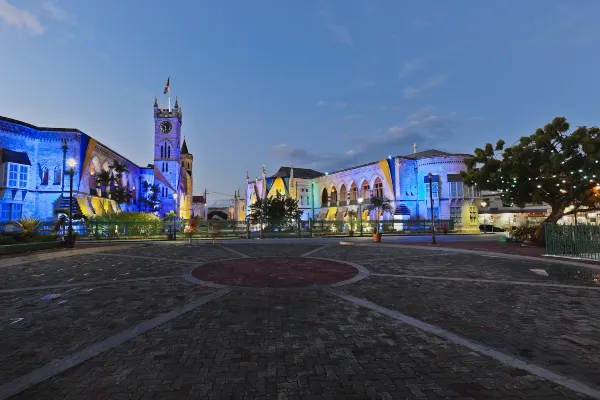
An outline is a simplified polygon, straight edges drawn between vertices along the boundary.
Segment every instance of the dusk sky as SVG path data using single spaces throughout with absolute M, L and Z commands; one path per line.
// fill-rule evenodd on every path
M 142 166 L 153 162 L 153 104 L 155 94 L 164 107 L 168 99 L 162 93 L 166 79 L 170 75 L 173 100 L 176 94 L 183 109 L 183 133 L 194 156 L 194 187 L 197 195 L 204 191 L 226 193 L 242 188 L 246 169 L 252 178 L 259 176 L 264 163 L 270 176 L 282 165 L 313 168 L 324 172 L 412 152 L 413 141 L 421 151 L 431 148 L 453 152 L 467 152 L 502 137 L 508 144 L 551 121 L 554 116 L 566 116 L 572 125 L 598 125 L 600 106 L 600 35 L 596 32 L 600 13 L 599 0 L 429 1 L 375 0 L 303 1 L 260 0 L 200 1 L 174 1 L 0 0 L 0 73 L 3 89 L 0 98 L 0 115 L 40 126 L 78 128 Z

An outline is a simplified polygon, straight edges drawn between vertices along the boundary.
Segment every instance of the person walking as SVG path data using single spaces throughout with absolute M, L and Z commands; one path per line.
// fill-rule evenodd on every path
M 213 221 L 212 224 L 212 242 L 214 246 L 218 237 L 219 229 L 218 225 L 216 221 Z

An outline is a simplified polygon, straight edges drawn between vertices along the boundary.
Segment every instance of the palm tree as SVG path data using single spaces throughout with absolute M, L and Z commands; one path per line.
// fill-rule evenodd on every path
M 346 214 L 346 217 L 348 221 L 349 227 L 349 233 L 352 235 L 354 232 L 355 227 L 354 222 L 356 219 L 358 215 L 357 212 L 353 210 L 349 210 Z
M 124 173 L 128 173 L 129 171 L 126 166 L 125 164 L 121 164 L 116 160 L 112 163 L 114 164 L 109 165 L 110 170 L 116 174 L 118 179 L 118 186 L 121 187 L 122 185 L 122 177 Z
M 108 192 L 107 191 L 107 187 L 109 186 L 112 179 L 111 173 L 109 171 L 105 171 L 103 170 L 95 175 L 96 181 L 100 186 L 103 195 Z
M 370 202 L 367 207 L 369 211 L 377 211 L 377 222 L 374 234 L 380 234 L 379 230 L 380 220 L 383 213 L 387 211 L 392 212 L 393 210 L 390 199 L 383 197 L 371 197 Z

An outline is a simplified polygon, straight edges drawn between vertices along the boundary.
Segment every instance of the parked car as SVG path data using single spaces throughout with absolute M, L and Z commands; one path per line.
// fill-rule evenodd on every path
M 479 230 L 482 232 L 504 232 L 505 230 L 506 229 L 498 227 L 491 225 L 486 225 L 484 226 L 483 224 L 479 226 Z

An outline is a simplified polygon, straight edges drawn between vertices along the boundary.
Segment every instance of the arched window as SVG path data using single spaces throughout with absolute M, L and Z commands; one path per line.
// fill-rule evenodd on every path
M 350 201 L 354 201 L 358 200 L 358 188 L 356 184 L 356 183 L 353 182 L 350 189 Z
M 369 183 L 365 180 L 366 181 L 363 181 L 361 188 L 361 197 L 364 199 L 368 199 L 371 197 L 370 194 L 370 187 Z
M 170 149 L 171 149 L 170 145 L 167 144 L 167 158 L 171 158 L 171 154 Z
M 332 203 L 336 203 L 338 200 L 336 187 L 332 187 L 330 193 L 330 200 Z
M 45 166 L 43 166 L 41 170 L 41 185 L 48 185 L 49 177 L 49 172 L 47 167 Z
M 346 202 L 347 200 L 347 191 L 346 186 L 347 185 L 343 184 L 340 189 L 339 197 L 339 201 L 342 202 Z
M 380 178 L 376 178 L 374 185 L 374 196 L 377 197 L 383 197 L 383 186 L 382 182 Z
M 54 185 L 58 185 L 61 184 L 61 180 L 62 176 L 61 175 L 61 171 L 59 167 L 57 165 L 54 169 Z
M 181 163 L 181 167 L 184 167 L 184 163 L 183 160 Z
M 323 206 L 327 206 L 329 201 L 329 197 L 326 188 L 324 188 L 322 192 L 321 201 L 321 205 Z
M 161 145 L 161 156 L 159 157 L 164 158 L 164 145 L 165 144 Z

